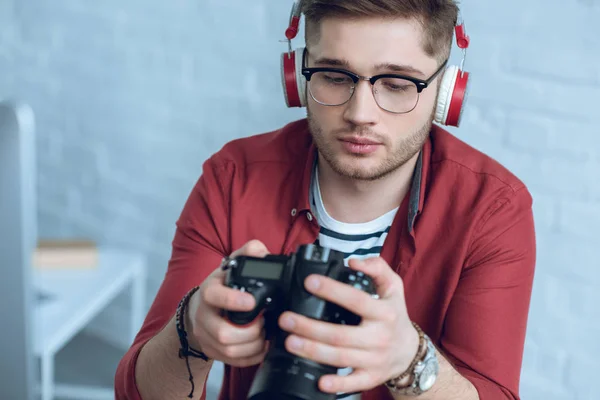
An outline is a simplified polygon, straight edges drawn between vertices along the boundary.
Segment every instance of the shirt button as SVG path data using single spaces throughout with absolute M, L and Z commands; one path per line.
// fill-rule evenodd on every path
M 297 214 L 297 210 L 295 208 L 291 210 L 291 215 L 294 216 Z
M 309 211 L 307 214 L 307 219 L 310 221 L 314 220 L 313 219 L 313 217 L 311 213 Z

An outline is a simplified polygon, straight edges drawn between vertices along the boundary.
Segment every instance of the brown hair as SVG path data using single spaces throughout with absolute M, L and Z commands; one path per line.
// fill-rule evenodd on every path
M 423 26 L 424 38 L 423 48 L 426 54 L 437 59 L 441 62 L 449 56 L 459 9 L 456 0 L 342 0 L 338 1 L 324 0 L 303 0 L 301 7 L 306 19 L 305 35 L 307 44 L 311 38 L 318 40 L 319 34 L 319 24 L 323 19 L 337 17 L 354 19 L 368 17 L 416 19 Z

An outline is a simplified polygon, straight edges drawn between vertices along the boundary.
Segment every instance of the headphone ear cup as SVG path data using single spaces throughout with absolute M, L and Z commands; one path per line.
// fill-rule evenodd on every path
M 295 62 L 296 60 L 296 80 L 300 102 L 300 107 L 307 107 L 307 99 L 306 95 L 307 87 L 307 83 L 306 79 L 302 73 L 304 58 L 305 48 L 300 48 L 295 51 L 296 55 Z
M 452 94 L 451 102 L 449 108 L 446 124 L 452 126 L 459 127 L 465 107 L 468 95 L 469 79 L 470 73 L 458 70 L 455 85 Z
M 281 70 L 282 84 L 285 100 L 288 107 L 306 107 L 306 81 L 302 73 L 302 68 L 304 48 L 294 50 L 291 54 L 286 52 L 282 54 L 281 63 Z
M 446 125 L 450 102 L 457 75 L 458 68 L 455 66 L 449 66 L 444 73 L 444 74 L 440 83 L 434 121 L 443 125 Z
M 445 72 L 440 85 L 434 120 L 443 125 L 459 127 L 461 118 L 467 92 L 469 73 L 463 72 L 456 66 L 450 66 Z

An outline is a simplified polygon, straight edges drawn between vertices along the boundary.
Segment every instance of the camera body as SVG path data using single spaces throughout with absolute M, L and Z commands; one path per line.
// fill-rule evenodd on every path
M 357 325 L 362 321 L 359 316 L 340 306 L 313 295 L 305 289 L 304 282 L 310 274 L 319 274 L 347 284 L 367 293 L 376 298 L 376 288 L 372 279 L 361 272 L 353 270 L 345 266 L 343 253 L 325 247 L 310 244 L 300 246 L 296 252 L 290 256 L 280 255 L 268 255 L 263 258 L 240 256 L 230 260 L 224 267 L 227 271 L 225 283 L 228 287 L 252 294 L 256 301 L 256 307 L 248 312 L 225 311 L 225 315 L 233 324 L 244 325 L 249 323 L 264 311 L 266 337 L 273 342 L 262 366 L 258 371 L 250 391 L 249 399 L 309 399 L 326 400 L 335 399 L 336 395 L 321 392 L 317 387 L 318 379 L 325 374 L 337 374 L 337 367 L 320 364 L 291 354 L 285 350 L 284 343 L 287 333 L 278 327 L 279 316 L 285 311 L 291 311 L 309 318 L 332 323 L 350 325 Z

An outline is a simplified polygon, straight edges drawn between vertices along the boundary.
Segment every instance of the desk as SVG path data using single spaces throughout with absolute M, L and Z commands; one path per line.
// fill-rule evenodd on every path
M 60 350 L 96 316 L 111 303 L 118 294 L 127 289 L 131 290 L 131 305 L 129 334 L 132 342 L 143 322 L 146 281 L 146 267 L 144 257 L 140 254 L 114 249 L 101 248 L 97 267 L 91 269 L 35 270 L 33 280 L 38 296 L 34 310 L 33 332 L 34 336 L 34 354 L 41 359 L 41 379 L 40 386 L 41 400 L 52 400 L 56 396 L 77 399 L 114 399 L 114 388 L 98 388 L 68 384 L 58 384 L 54 382 L 54 361 L 56 353 Z

